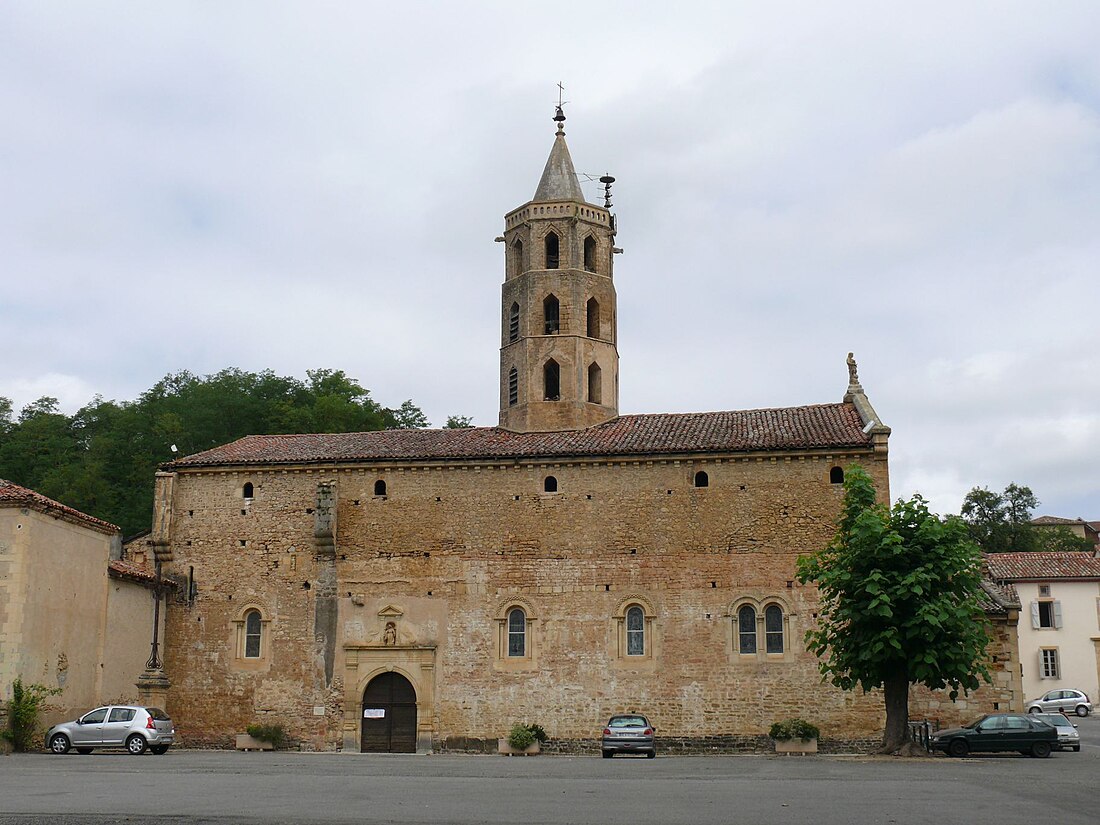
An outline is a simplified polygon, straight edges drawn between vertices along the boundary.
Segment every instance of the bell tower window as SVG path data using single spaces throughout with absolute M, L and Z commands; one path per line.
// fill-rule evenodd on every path
M 513 245 L 513 268 L 516 275 L 520 274 L 525 270 L 524 261 L 524 248 L 522 240 L 517 239 Z
M 584 258 L 584 269 L 589 272 L 596 272 L 596 259 L 597 245 L 594 237 L 590 235 L 585 238 L 583 250 Z
M 516 368 L 512 367 L 509 372 L 508 381 L 508 400 L 509 406 L 515 406 L 518 402 L 518 372 Z
M 602 395 L 601 386 L 602 372 L 597 362 L 593 362 L 588 369 L 588 402 L 598 404 L 602 403 Z
M 586 307 L 587 336 L 591 338 L 600 338 L 600 308 L 599 303 L 594 297 L 588 300 Z
M 544 364 L 544 399 L 550 401 L 556 401 L 560 400 L 560 368 L 558 364 L 555 360 L 551 359 Z
M 544 324 L 545 334 L 549 335 L 558 333 L 559 329 L 559 302 L 555 295 L 550 294 L 543 300 L 544 316 Z
M 509 317 L 509 343 L 517 341 L 519 337 L 519 320 L 520 312 L 518 303 L 514 302 L 510 308 Z
M 559 239 L 556 233 L 550 231 L 545 238 L 545 247 L 546 269 L 559 269 Z

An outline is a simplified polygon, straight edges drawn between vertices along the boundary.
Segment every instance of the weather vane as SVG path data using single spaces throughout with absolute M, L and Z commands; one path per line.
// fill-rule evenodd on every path
M 557 85 L 559 89 L 559 99 L 556 108 L 556 112 L 553 119 L 558 125 L 557 135 L 564 135 L 564 129 L 563 125 L 566 118 L 563 111 L 563 105 L 569 101 L 563 101 L 564 86 L 560 81 Z

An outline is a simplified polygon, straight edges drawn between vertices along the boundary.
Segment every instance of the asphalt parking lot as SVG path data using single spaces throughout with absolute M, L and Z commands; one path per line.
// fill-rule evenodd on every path
M 685 823 L 837 823 L 1046 823 L 1094 825 L 1100 818 L 1096 779 L 1100 771 L 1100 718 L 1078 719 L 1083 751 L 1036 759 L 1013 754 L 952 759 L 941 756 L 913 759 L 834 756 L 738 756 L 617 758 L 546 756 L 515 758 L 492 756 L 324 754 L 287 752 L 263 753 L 173 750 L 163 756 L 100 752 L 85 756 L 36 754 L 0 757 L 0 823 L 75 823 L 87 825 L 118 822 L 361 823 Z

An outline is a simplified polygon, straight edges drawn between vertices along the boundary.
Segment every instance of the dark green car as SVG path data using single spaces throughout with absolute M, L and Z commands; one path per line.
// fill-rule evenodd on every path
M 1036 757 L 1048 757 L 1057 744 L 1058 736 L 1056 729 L 1047 723 L 1022 714 L 995 713 L 986 715 L 965 727 L 938 731 L 932 735 L 931 749 L 943 751 L 951 756 L 962 757 L 971 752 L 992 752 L 1013 751 Z

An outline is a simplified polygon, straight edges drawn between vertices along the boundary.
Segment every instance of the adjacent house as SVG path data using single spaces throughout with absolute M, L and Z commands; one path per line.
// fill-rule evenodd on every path
M 1048 530 L 1061 528 L 1067 530 L 1074 535 L 1089 541 L 1095 546 L 1097 552 L 1100 553 L 1100 521 L 1087 521 L 1080 518 L 1073 519 L 1050 516 L 1041 516 L 1033 519 L 1029 522 L 1032 527 Z
M 1033 699 L 1051 689 L 1066 688 L 1084 690 L 1094 702 L 1100 699 L 1100 558 L 1089 552 L 1021 552 L 988 554 L 986 560 L 990 576 L 1000 584 L 1012 585 L 1018 594 L 1022 607 L 1018 634 L 1025 699 Z
M 136 700 L 138 693 L 135 683 L 144 670 L 149 653 L 154 611 L 153 568 L 123 558 L 119 528 L 19 485 L 0 479 L 0 704 L 10 699 L 14 679 L 61 689 L 43 721 L 51 722 L 108 701 Z

